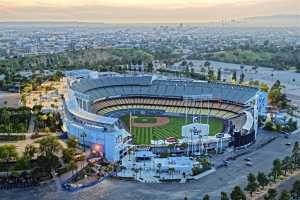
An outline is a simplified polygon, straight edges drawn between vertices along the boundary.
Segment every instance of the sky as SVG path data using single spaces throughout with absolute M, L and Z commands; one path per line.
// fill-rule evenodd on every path
M 300 14 L 300 0 L 0 0 L 0 21 L 73 21 L 96 22 L 129 23 L 147 22 L 151 23 L 156 22 L 199 22 L 216 21 L 236 19 L 255 16 L 261 16 L 283 14 Z

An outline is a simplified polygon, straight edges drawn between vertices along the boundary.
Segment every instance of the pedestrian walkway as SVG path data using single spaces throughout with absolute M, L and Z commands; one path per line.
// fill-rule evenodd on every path
M 153 176 L 153 174 L 145 173 L 143 173 L 142 177 L 140 177 L 139 176 L 138 181 L 145 183 L 160 183 L 159 179 Z

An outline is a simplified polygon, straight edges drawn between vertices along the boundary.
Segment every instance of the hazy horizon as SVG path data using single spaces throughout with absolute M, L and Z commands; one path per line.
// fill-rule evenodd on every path
M 166 1 L 156 0 L 149 1 L 139 0 L 110 0 L 109 2 L 102 0 L 49 0 L 46 2 L 42 0 L 24 0 L 21 2 L 11 2 L 11 0 L 0 0 L 0 21 L 38 21 L 63 22 L 67 21 L 80 22 L 89 22 L 93 23 L 97 22 L 114 23 L 177 23 L 181 22 L 186 23 L 197 23 L 237 19 L 258 16 L 266 16 L 282 14 L 291 15 L 300 13 L 300 4 L 299 0 L 184 0 L 170 0 Z

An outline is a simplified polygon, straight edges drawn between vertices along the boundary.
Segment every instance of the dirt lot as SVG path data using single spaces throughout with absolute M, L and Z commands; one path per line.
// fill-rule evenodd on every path
M 0 92 L 0 107 L 15 107 L 13 108 L 19 107 L 21 106 L 20 97 L 19 93 L 12 93 L 1 91 Z

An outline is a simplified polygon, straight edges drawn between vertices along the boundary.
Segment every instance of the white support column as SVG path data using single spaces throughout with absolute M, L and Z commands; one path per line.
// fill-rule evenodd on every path
M 80 99 L 80 108 L 83 109 L 83 101 L 84 100 Z
M 221 144 L 220 142 L 221 146 L 221 154 L 223 151 L 223 136 L 221 139 Z
M 254 106 L 253 113 L 254 111 L 253 115 L 254 119 L 254 124 L 255 136 L 255 140 L 257 136 L 258 126 L 258 109 L 259 95 L 256 95 L 255 97 L 255 101 L 253 102 L 255 102 L 253 106 Z
M 88 106 L 87 101 L 88 100 L 83 101 L 85 102 L 85 106 L 84 110 L 87 111 L 88 111 L 87 104 Z

